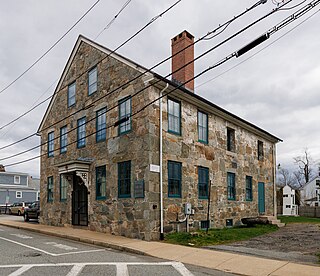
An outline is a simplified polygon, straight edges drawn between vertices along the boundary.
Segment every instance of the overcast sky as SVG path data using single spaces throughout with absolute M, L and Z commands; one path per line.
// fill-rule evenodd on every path
M 239 58 L 234 59 L 211 71 L 195 81 L 196 93 L 233 113 L 279 137 L 285 141 L 277 145 L 277 163 L 289 168 L 293 166 L 293 157 L 301 154 L 307 146 L 314 160 L 320 160 L 320 148 L 319 144 L 320 130 L 318 126 L 320 111 L 319 93 L 320 89 L 320 38 L 319 34 L 320 12 L 289 33 L 284 34 L 319 9 L 320 4 L 303 17 L 271 36 L 269 40 Z M 0 91 L 11 82 L 47 50 L 83 15 L 96 0 L 48 0 L 44 1 L 32 0 L 2 1 L 0 12 Z M 146 67 L 150 67 L 171 54 L 171 38 L 186 29 L 197 39 L 257 2 L 252 0 L 235 1 L 231 0 L 182 0 L 179 4 L 156 21 L 133 40 L 120 49 L 119 53 Z M 50 96 L 55 88 L 55 82 L 60 76 L 79 33 L 93 40 L 116 14 L 127 0 L 101 0 L 91 12 L 46 56 L 18 81 L 0 95 L 0 122 L 1 126 L 15 118 L 40 101 Z M 110 49 L 114 49 L 154 17 L 173 4 L 177 0 L 132 0 L 110 27 L 101 34 L 96 41 Z M 196 74 L 245 45 L 312 0 L 308 0 L 300 6 L 294 9 L 280 11 L 269 17 L 226 44 L 202 58 L 195 63 Z M 0 147 L 8 144 L 36 132 L 46 109 L 48 101 L 14 124 L 0 131 Z M 269 0 L 230 25 L 222 34 L 210 40 L 201 42 L 195 45 L 195 56 L 197 56 L 276 7 L 273 2 Z M 0 151 L 0 159 L 38 145 L 39 137 L 34 137 L 23 142 Z M 26 172 L 36 177 L 40 174 L 39 159 L 7 168 L 7 171 Z M 15 158 L 1 161 L 5 165 L 39 155 L 39 149 Z M 153 70 L 163 75 L 168 74 L 172 68 L 169 62 Z M 294 0 L 285 7 L 293 7 L 303 0 Z

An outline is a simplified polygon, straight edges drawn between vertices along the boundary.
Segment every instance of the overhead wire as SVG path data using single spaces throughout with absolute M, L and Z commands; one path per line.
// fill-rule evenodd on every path
M 219 43 L 205 52 L 203 53 L 193 60 L 185 64 L 185 65 L 173 72 L 162 78 L 166 79 L 168 76 L 178 71 L 192 63 L 198 59 L 206 55 L 212 51 L 225 43 L 234 37 L 240 34 L 255 24 L 268 16 L 273 13 L 269 13 L 261 17 L 248 25 L 228 38 Z M 43 143 L 28 150 L 9 156 L 10 157 L 1 158 L 0 161 L 7 160 L 7 159 L 15 157 L 30 151 L 47 144 L 49 142 L 43 142 Z M 154 83 L 147 86 L 142 89 L 139 90 L 131 96 L 131 98 L 136 96 L 138 94 L 157 83 L 161 81 L 161 79 L 160 79 Z M 100 115 L 106 113 L 107 113 L 119 106 L 119 104 L 117 104 L 112 107 L 101 113 Z M 81 126 L 88 123 L 93 120 L 94 120 L 98 117 L 94 116 L 93 118 L 87 121 L 83 124 Z M 79 126 L 69 130 L 67 133 L 69 133 L 72 131 L 76 130 Z M 57 140 L 62 136 L 58 136 L 53 139 L 53 140 Z M 227 58 L 227 60 L 228 60 L 235 55 L 233 54 L 232 56 Z M 197 77 L 199 76 L 201 75 L 197 75 Z M 215 65 L 214 68 L 216 67 Z
M 132 0 L 127 0 L 123 5 L 116 15 L 113 18 L 97 35 L 94 39 L 95 40 L 106 30 L 111 26 L 123 10 L 128 6 L 131 1 Z
M 159 18 L 170 10 L 180 2 L 183 0 L 179 0 L 175 2 L 175 3 L 165 10 L 158 15 L 154 17 L 134 34 L 122 43 L 119 46 L 97 62 L 95 66 L 97 65 L 104 60 L 109 57 L 126 44 L 139 34 Z M 38 107 L 56 95 L 65 89 L 65 88 L 69 86 L 67 85 L 61 87 L 59 91 L 56 92 L 52 95 L 37 105 L 34 109 Z M 52 125 L 52 126 L 59 123 L 65 119 L 87 108 L 88 107 L 83 107 L 65 118 L 53 124 Z M 142 73 L 137 77 L 127 82 L 120 87 L 116 88 L 115 91 L 116 91 L 131 82 L 135 80 L 139 77 L 143 75 L 145 73 Z M 17 142 L 12 143 L 4 147 L 1 147 L 0 150 L 18 143 L 21 141 L 17 141 Z M 0 130 L 7 126 L 11 124 L 14 120 L 11 121 L 0 127 Z M 78 78 L 82 76 L 88 72 L 88 70 L 85 70 L 85 71 L 78 75 Z M 29 135 L 29 138 L 33 136 L 37 135 L 37 132 L 34 133 Z M 98 98 L 95 102 L 100 100 L 104 97 L 100 97 L 102 98 Z M 153 68 L 149 70 L 149 71 L 153 69 L 154 67 Z M 25 139 L 21 140 L 24 141 Z M 30 112 L 25 112 L 28 113 Z
M 249 60 L 263 51 L 277 42 L 285 36 L 292 32 L 293 31 L 301 25 L 310 19 L 320 11 L 320 9 L 319 9 L 295 26 L 286 32 L 282 35 L 277 38 L 273 41 L 256 52 L 250 56 L 238 63 L 226 70 L 212 78 L 196 86 L 195 88 L 198 88 L 208 83 L 209 83 L 223 75 L 236 68 L 242 64 Z
M 58 40 L 47 50 L 37 59 L 24 71 L 19 75 L 12 81 L 10 83 L 0 90 L 0 94 L 7 90 L 10 87 L 20 79 L 29 71 L 43 58 L 62 40 L 83 18 L 101 1 L 99 0 L 98 0 L 79 18 Z
M 230 20 L 223 24 L 218 26 L 217 28 L 209 32 L 191 44 L 185 47 L 173 55 L 172 55 L 161 61 L 132 79 L 126 82 L 122 85 L 109 92 L 108 94 L 101 97 L 90 103 L 93 104 L 111 94 L 126 86 L 130 83 L 139 78 L 170 59 L 183 51 L 188 48 L 194 45 L 208 36 L 214 33 L 218 30 L 222 28 L 227 24 L 229 24 L 233 21 L 237 19 L 241 16 L 250 11 L 254 7 L 258 7 L 257 3 L 263 4 L 264 2 L 260 0 L 255 4 L 249 8 L 248 8 L 243 12 L 235 16 Z M 109 56 L 121 47 L 149 25 L 168 11 L 182 0 L 179 0 L 163 12 L 157 16 L 151 19 L 148 24 L 147 24 L 135 34 L 130 38 L 123 43 L 109 54 L 98 62 L 97 61 L 96 65 Z M 81 111 L 87 109 L 86 106 L 82 108 L 57 121 L 49 126 L 45 129 L 43 131 L 59 123 Z M 4 149 L 26 140 L 25 138 L 9 144 L 0 148 L 0 150 Z M 268 16 L 277 11 L 279 9 L 274 9 L 266 16 Z M 67 85 L 59 89 L 57 93 L 61 92 L 65 88 L 69 85 Z M 37 133 L 30 134 L 27 139 L 28 139 L 38 134 Z M 81 73 L 78 78 L 89 71 L 86 69 L 85 72 Z M 292 1 L 293 0 L 289 0 L 287 3 L 283 4 L 283 6 Z M 175 72 L 173 72 L 165 77 L 168 77 Z M 254 23 L 255 24 L 262 20 L 263 18 Z M 51 98 L 54 96 L 52 94 Z M 11 124 L 9 122 L 7 125 Z

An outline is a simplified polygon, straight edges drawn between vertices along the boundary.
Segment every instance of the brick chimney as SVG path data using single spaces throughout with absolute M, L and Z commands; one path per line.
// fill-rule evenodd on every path
M 194 43 L 194 36 L 185 30 L 183 32 L 171 39 L 172 55 L 174 55 L 181 50 L 181 52 L 172 58 L 172 72 L 176 71 L 182 67 L 186 64 L 194 59 L 194 45 L 190 45 Z M 194 61 L 188 65 L 175 73 L 173 73 L 172 77 L 172 81 L 173 81 L 179 84 L 183 83 L 189 80 L 194 77 Z M 194 79 L 183 86 L 188 89 L 194 92 Z M 189 47 L 186 49 L 184 48 Z

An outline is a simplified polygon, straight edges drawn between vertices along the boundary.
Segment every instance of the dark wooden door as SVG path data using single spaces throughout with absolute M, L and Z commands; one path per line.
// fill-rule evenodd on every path
M 72 224 L 74 225 L 83 226 L 87 226 L 88 224 L 88 192 L 87 188 L 81 179 L 77 176 L 75 176 L 74 179 L 72 195 Z

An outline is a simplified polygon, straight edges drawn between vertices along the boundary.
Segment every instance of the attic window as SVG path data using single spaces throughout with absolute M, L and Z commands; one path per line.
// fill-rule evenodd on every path
M 262 161 L 264 156 L 263 147 L 263 142 L 258 140 L 258 160 Z
M 68 86 L 68 107 L 73 106 L 75 104 L 76 100 L 76 82 L 74 82 Z
M 14 184 L 20 184 L 20 176 L 14 176 Z
M 227 150 L 230 151 L 235 152 L 235 130 L 230 128 L 227 128 Z

